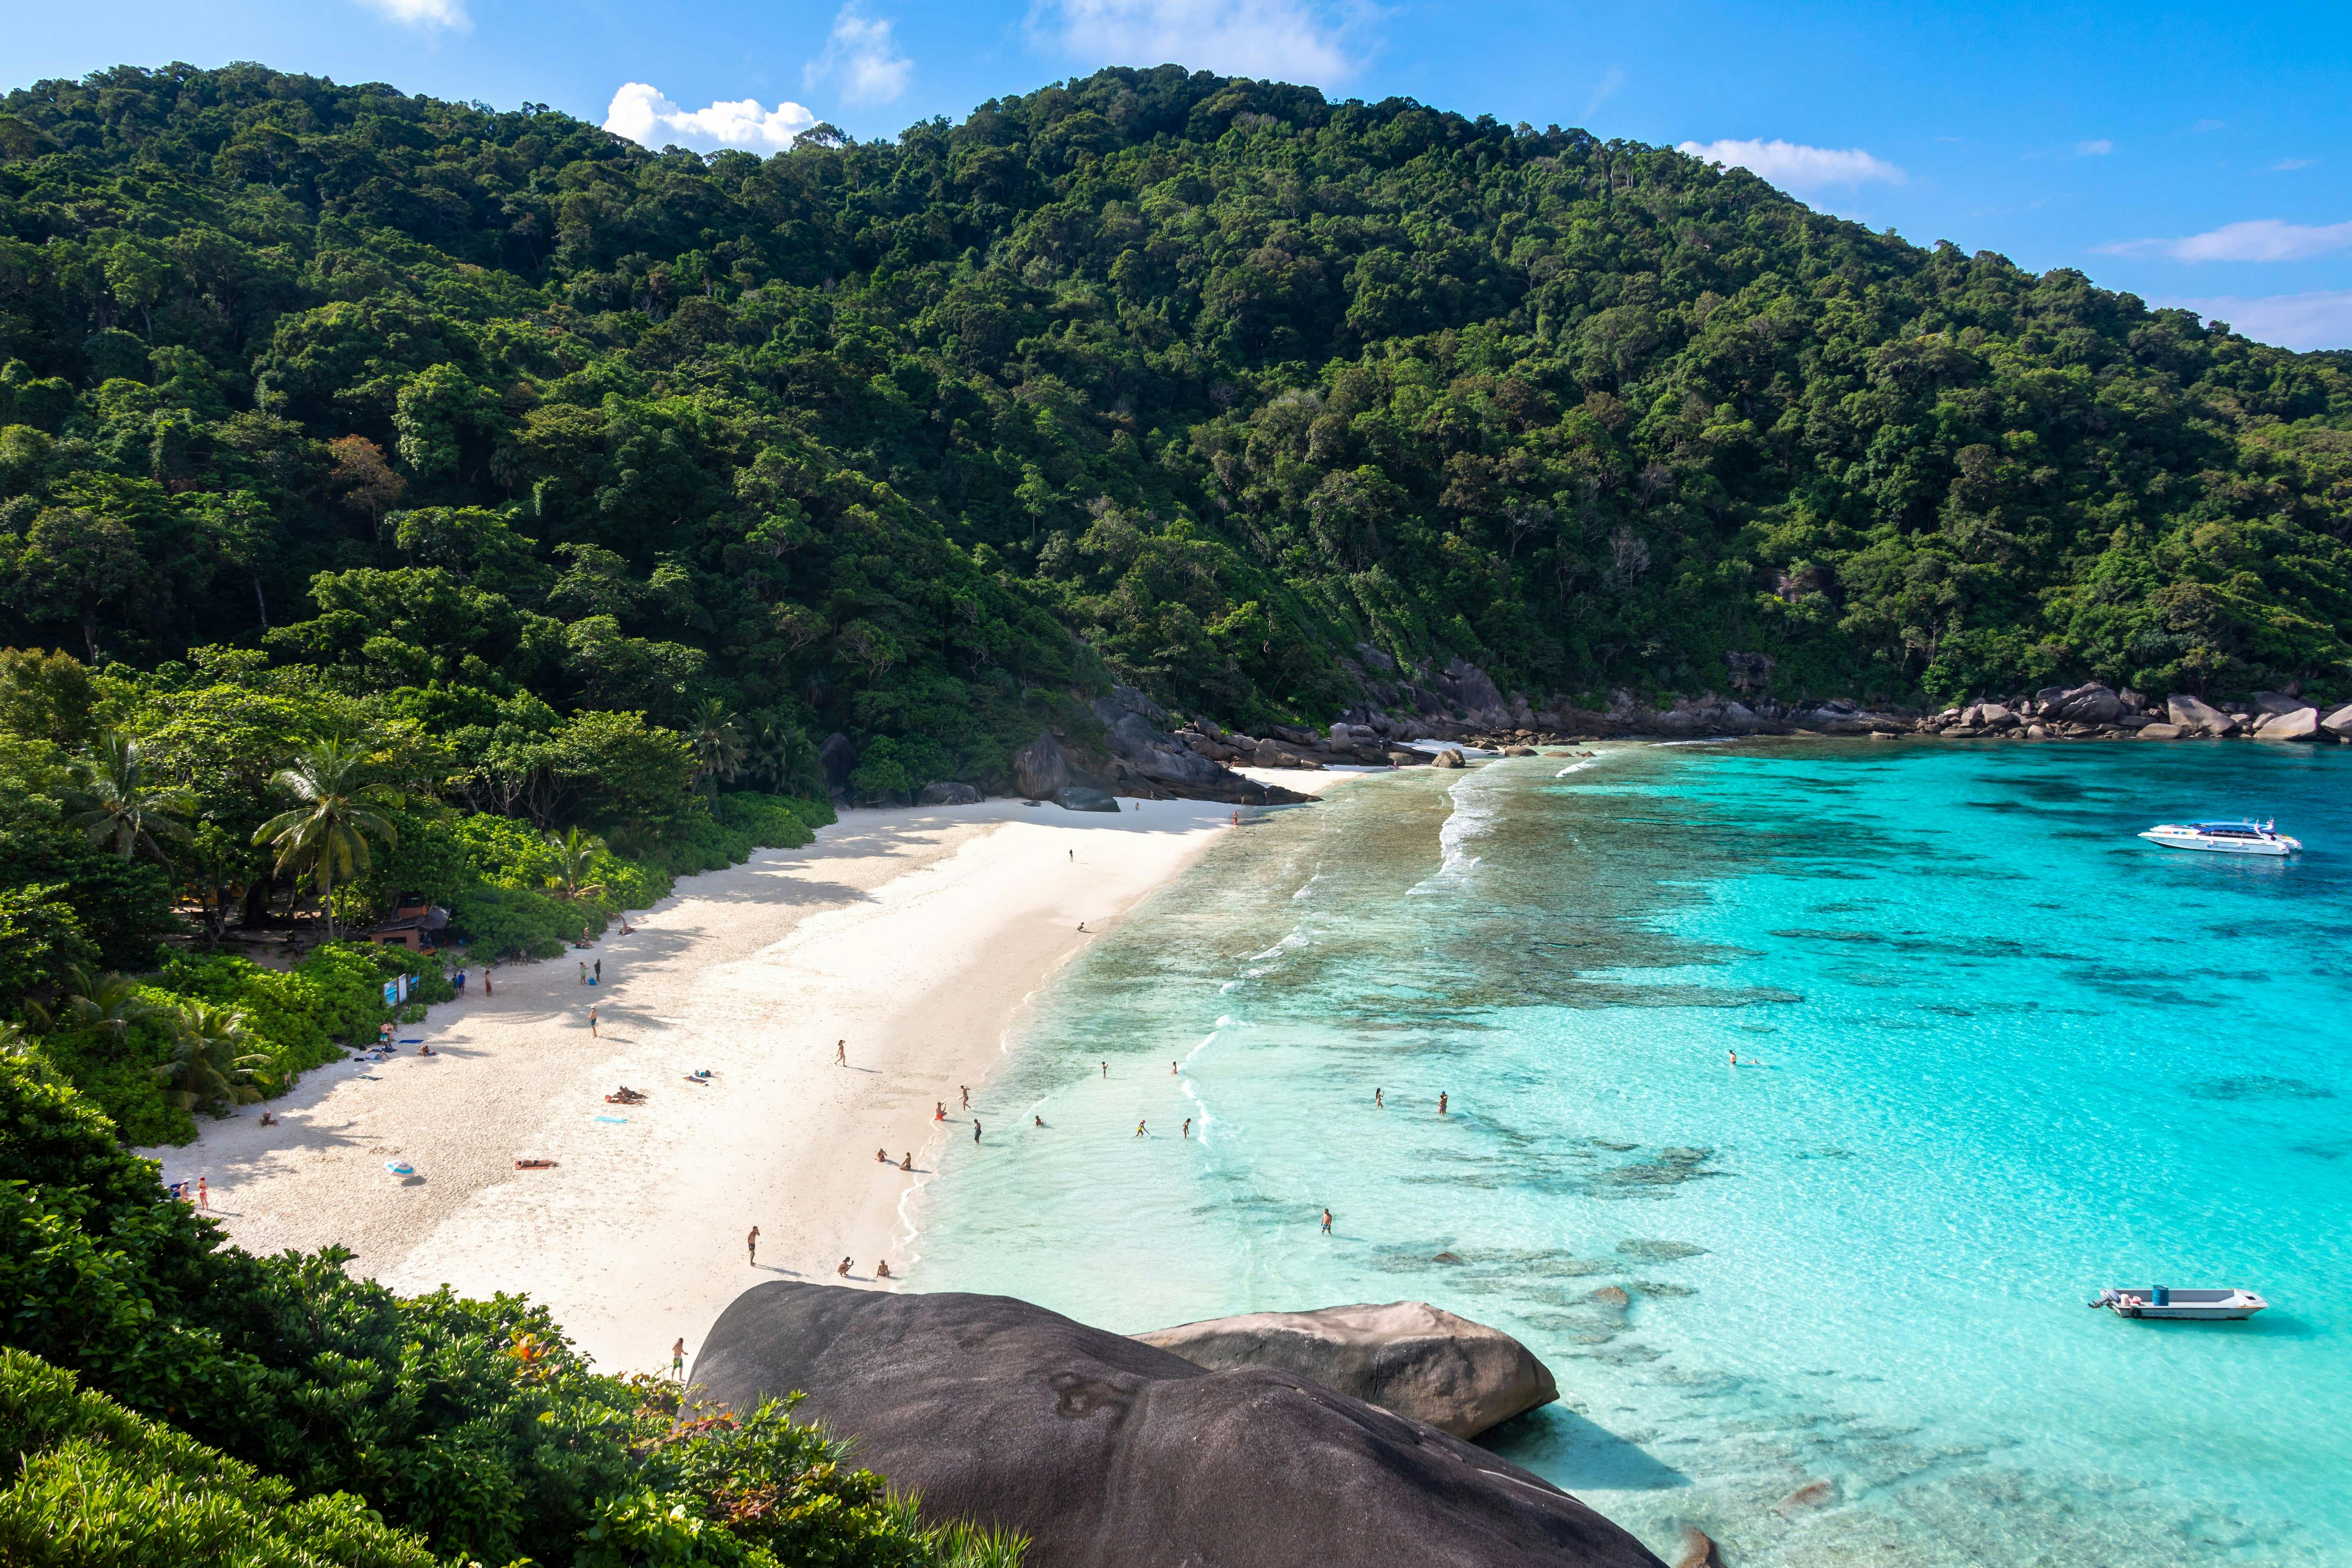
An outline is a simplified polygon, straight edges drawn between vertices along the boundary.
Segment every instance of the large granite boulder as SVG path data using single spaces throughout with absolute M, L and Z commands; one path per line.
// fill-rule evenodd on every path
M 1359 1304 L 1303 1312 L 1264 1312 L 1205 1321 L 1135 1336 L 1213 1371 L 1263 1365 L 1292 1372 L 1338 1392 L 1467 1438 L 1559 1397 L 1550 1371 L 1521 1343 L 1507 1334 L 1422 1302 L 1402 1301 L 1384 1305 Z
M 1051 731 L 1042 731 L 1036 739 L 1015 754 L 1013 764 L 1015 787 L 1025 798 L 1043 801 L 1053 799 L 1073 782 L 1075 773 Z
M 2036 694 L 2042 704 L 2042 717 L 2045 722 L 2072 722 L 2094 725 L 2110 724 L 2120 715 L 2123 705 L 2116 691 L 2097 683 L 2092 683 L 2051 694 Z
M 2309 741 L 2322 737 L 2317 709 L 2305 705 L 2290 711 L 2266 713 L 2253 731 L 2254 738 L 2268 741 Z
M 2184 733 L 2222 737 L 2236 733 L 2239 726 L 2231 717 L 2192 695 L 2174 694 L 2167 698 L 2168 718 Z
M 1055 805 L 1071 811 L 1117 813 L 1122 810 L 1117 799 L 1100 789 L 1087 784 L 1069 784 L 1061 789 L 1052 797 Z
M 2255 714 L 2270 716 L 2287 714 L 2313 705 L 2299 697 L 2281 692 L 2265 690 L 2254 692 L 2249 707 Z
M 855 1458 L 920 1497 L 926 1518 L 989 1521 L 1028 1535 L 1027 1568 L 1285 1568 L 1311 1563 L 1389 1568 L 1663 1568 L 1631 1535 L 1545 1481 L 1443 1432 L 1268 1367 L 1210 1373 L 1172 1353 L 1002 1296 L 879 1293 L 780 1279 L 740 1295 L 710 1330 L 693 1370 L 704 1397 L 740 1411 L 799 1390 L 808 1396 L 797 1412 L 855 1441 Z
M 2326 714 L 2320 721 L 2321 728 L 2328 733 L 2338 738 L 2352 739 L 2352 704 L 2347 704 Z
M 982 797 L 976 787 L 964 782 L 939 781 L 926 785 L 917 797 L 917 804 L 923 805 L 960 805 L 978 804 Z

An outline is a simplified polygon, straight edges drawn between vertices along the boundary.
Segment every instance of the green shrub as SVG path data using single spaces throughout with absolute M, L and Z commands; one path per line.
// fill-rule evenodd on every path
M 195 1563 L 231 1563 L 247 1568 L 436 1568 L 436 1557 L 421 1538 L 385 1526 L 358 1498 L 338 1492 L 295 1501 L 293 1488 L 78 1385 L 75 1376 L 19 1350 L 0 1350 L 0 1452 L 16 1461 L 0 1497 L 0 1562 L 30 1568 L 106 1563 L 110 1568 L 178 1568 Z

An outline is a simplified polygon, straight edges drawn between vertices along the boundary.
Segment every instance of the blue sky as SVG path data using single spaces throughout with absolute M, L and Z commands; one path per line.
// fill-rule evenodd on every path
M 1913 238 L 2000 251 L 2029 268 L 2077 266 L 2103 284 L 2221 316 L 2251 335 L 2298 348 L 2352 348 L 2352 13 L 2338 5 L 1742 5 L 1695 0 L 1646 4 L 1373 4 L 1367 0 L 715 0 L 673 8 L 616 0 L 113 0 L 102 6 L 10 0 L 0 80 L 10 87 L 120 63 L 215 65 L 236 59 L 504 106 L 542 101 L 648 142 L 773 150 L 814 118 L 869 138 L 1103 65 L 1163 62 L 1314 83 L 1336 97 L 1411 96 L 1442 108 L 1699 149 L 1752 168 L 1812 203 Z

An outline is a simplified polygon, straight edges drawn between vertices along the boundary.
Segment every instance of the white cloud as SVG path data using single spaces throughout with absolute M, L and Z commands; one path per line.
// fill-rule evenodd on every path
M 1361 64 L 1349 41 L 1353 21 L 1316 0 L 1034 0 L 1030 18 L 1031 34 L 1088 63 L 1147 67 L 1169 62 L 1236 75 L 1321 85 L 1345 79 Z
M 2279 296 L 2253 298 L 2172 299 L 2153 303 L 2194 310 L 2209 321 L 2225 321 L 2242 336 L 2298 351 L 2352 348 L 2352 290 L 2322 290 Z
M 2176 238 L 2149 238 L 2118 242 L 2095 248 L 2102 253 L 2130 256 L 2158 256 L 2192 263 L 2213 261 L 2288 261 L 2306 259 L 2352 247 L 2352 221 L 2325 226 L 2303 226 L 2274 219 L 2240 221 L 2200 234 Z
M 813 89 L 832 82 L 844 99 L 855 103 L 883 103 L 897 99 L 906 89 L 913 68 L 911 60 L 897 50 L 889 20 L 866 17 L 854 0 L 837 13 L 824 51 L 804 68 L 804 84 Z
M 2210 118 L 2198 120 L 2190 128 L 2192 132 L 2200 134 L 2212 132 L 2225 128 L 2227 121 Z
M 425 28 L 446 28 L 457 31 L 469 30 L 472 25 L 462 0 L 360 0 L 362 5 L 388 19 L 403 25 Z
M 1841 150 L 1822 148 L 1778 141 L 1726 139 L 1706 143 L 1686 141 L 1678 144 L 1679 151 L 1707 162 L 1746 168 L 1761 178 L 1794 191 L 1833 185 L 1853 185 L 1866 182 L 1903 184 L 1908 177 L 1903 170 L 1858 148 Z
M 2101 156 L 2110 154 L 2114 150 L 2114 142 L 2106 138 L 2081 142 L 2075 144 L 2074 151 L 2078 156 Z
M 2288 158 L 2270 165 L 2271 172 L 2291 172 L 2313 166 L 2316 163 L 2317 160 L 2311 158 Z
M 702 150 L 729 146 L 761 152 L 788 151 L 793 137 L 815 123 L 815 116 L 803 105 L 785 100 L 770 111 L 754 100 L 713 103 L 703 110 L 687 110 L 647 84 L 630 81 L 615 91 L 603 128 L 649 148 L 676 143 Z

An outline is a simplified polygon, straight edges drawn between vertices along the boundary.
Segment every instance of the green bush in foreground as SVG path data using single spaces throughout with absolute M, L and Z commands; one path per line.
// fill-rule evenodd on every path
M 824 1564 L 848 1568 L 984 1568 L 1014 1561 L 1003 1540 L 965 1529 L 929 1530 L 872 1474 L 845 1464 L 840 1447 L 772 1406 L 741 1420 L 681 1410 L 675 1384 L 594 1373 L 543 1310 L 515 1295 L 469 1301 L 445 1290 L 408 1299 L 344 1273 L 342 1251 L 260 1258 L 224 1245 L 216 1225 L 161 1193 L 154 1163 L 130 1155 L 93 1104 L 32 1058 L 0 1056 L 0 1348 L 14 1352 L 0 1396 L 0 1464 L 21 1456 L 2 1528 L 82 1543 L 64 1555 L 17 1556 L 0 1537 L 0 1562 L 420 1563 L 412 1537 L 438 1556 L 500 1563 Z M 68 1375 L 145 1418 L 141 1441 L 115 1440 L 107 1403 L 80 1404 Z M 343 1529 L 363 1507 L 383 1521 L 373 1535 Z
M 386 1526 L 357 1498 L 337 1493 L 296 1501 L 290 1485 L 214 1451 L 161 1423 L 142 1418 L 104 1395 L 80 1390 L 74 1376 L 17 1350 L 0 1350 L 0 1458 L 14 1471 L 0 1497 L 0 1562 L 26 1568 L 106 1565 L 110 1568 L 178 1568 L 197 1563 L 235 1563 L 241 1568 L 436 1568 L 437 1559 L 421 1539 Z

